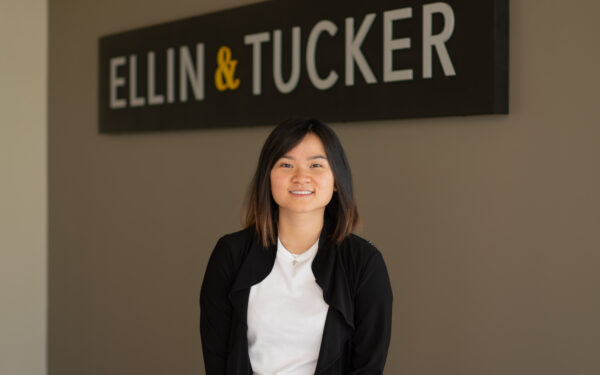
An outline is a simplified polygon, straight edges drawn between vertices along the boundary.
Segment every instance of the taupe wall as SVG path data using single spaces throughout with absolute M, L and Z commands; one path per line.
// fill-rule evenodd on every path
M 384 253 L 391 275 L 395 297 L 393 334 L 386 374 L 600 374 L 599 345 L 600 225 L 600 131 L 597 108 L 600 97 L 598 1 L 513 1 L 511 5 L 510 114 L 506 116 L 483 116 L 333 124 L 345 145 L 353 168 L 365 226 L 360 233 L 374 242 Z M 239 209 L 261 145 L 272 124 L 256 128 L 109 136 L 97 134 L 97 38 L 102 35 L 240 5 L 249 1 L 78 1 L 56 0 L 50 4 L 50 151 L 49 155 L 50 243 L 50 374 L 186 374 L 203 373 L 198 330 L 198 292 L 207 258 L 219 235 L 239 229 Z
M 0 5 L 0 375 L 42 375 L 46 373 L 47 252 L 47 84 L 48 8 L 46 0 L 1 0 Z

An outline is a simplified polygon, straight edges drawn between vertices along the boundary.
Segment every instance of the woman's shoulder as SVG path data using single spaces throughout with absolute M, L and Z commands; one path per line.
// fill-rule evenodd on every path
M 227 244 L 233 244 L 233 245 L 250 241 L 254 238 L 254 232 L 253 228 L 245 228 L 240 230 L 226 234 L 220 237 L 218 241 L 223 242 Z
M 339 252 L 342 258 L 349 262 L 356 264 L 364 264 L 369 262 L 374 258 L 382 258 L 382 254 L 379 250 L 371 241 L 353 233 L 350 233 L 338 246 Z
M 351 251 L 368 255 L 373 255 L 376 253 L 380 253 L 378 249 L 371 241 L 351 232 L 344 240 L 343 240 L 341 244 L 344 249 L 351 249 L 348 251 Z
M 238 263 L 245 255 L 250 247 L 254 237 L 254 233 L 252 228 L 246 228 L 241 230 L 240 230 L 223 235 L 219 238 L 212 252 L 212 256 L 222 261 L 222 262 L 228 260 Z

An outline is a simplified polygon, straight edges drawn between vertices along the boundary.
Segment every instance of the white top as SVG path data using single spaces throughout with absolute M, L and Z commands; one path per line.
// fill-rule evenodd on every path
M 322 290 L 316 282 L 311 266 L 318 248 L 318 241 L 308 250 L 298 255 L 287 251 L 278 238 L 277 252 L 274 265 L 270 274 L 261 282 L 252 286 L 250 290 L 247 315 L 248 327 L 247 335 L 250 362 L 255 375 L 312 375 L 315 371 L 321 343 L 328 306 L 323 299 Z

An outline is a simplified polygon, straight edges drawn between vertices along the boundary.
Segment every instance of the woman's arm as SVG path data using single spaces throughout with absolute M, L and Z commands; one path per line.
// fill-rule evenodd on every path
M 389 278 L 383 257 L 377 250 L 374 255 L 370 258 L 360 278 L 355 299 L 355 329 L 352 340 L 351 367 L 350 375 L 383 374 L 384 368 L 391 336 L 392 302 L 393 297 Z
M 205 272 L 200 295 L 200 331 L 206 375 L 224 375 L 226 370 L 227 350 L 231 324 L 232 307 L 228 299 L 228 294 L 232 281 L 232 263 L 230 250 L 222 237 L 217 243 L 211 255 Z

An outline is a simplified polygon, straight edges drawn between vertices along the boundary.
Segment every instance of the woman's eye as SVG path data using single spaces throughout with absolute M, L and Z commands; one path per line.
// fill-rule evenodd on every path
M 322 167 L 322 164 L 316 163 L 315 163 L 310 166 L 313 168 L 317 168 Z
M 291 164 L 287 163 L 281 163 L 280 166 L 284 168 L 290 168 L 292 167 Z

